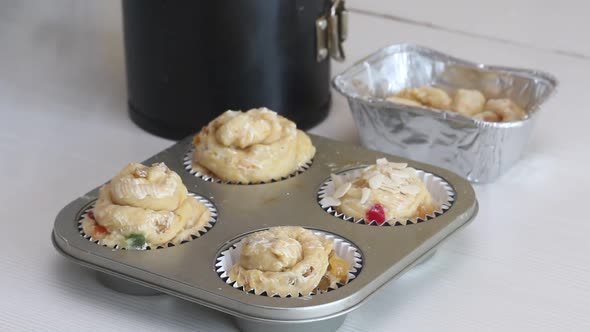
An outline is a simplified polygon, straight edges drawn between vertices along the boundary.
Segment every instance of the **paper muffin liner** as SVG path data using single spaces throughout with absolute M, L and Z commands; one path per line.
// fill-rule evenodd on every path
M 241 251 L 245 238 L 252 233 L 243 236 L 239 238 L 227 249 L 222 251 L 216 259 L 215 270 L 219 277 L 227 284 L 250 294 L 273 297 L 303 297 L 316 295 L 335 290 L 351 282 L 360 274 L 363 264 L 362 256 L 360 250 L 354 245 L 347 240 L 341 237 L 331 233 L 310 229 L 315 235 L 327 239 L 332 240 L 334 244 L 333 250 L 343 259 L 349 264 L 350 268 L 348 274 L 348 280 L 346 284 L 339 283 L 334 287 L 324 291 L 317 290 L 308 294 L 289 294 L 285 296 L 278 294 L 270 294 L 264 290 L 254 289 L 248 291 L 236 281 L 232 280 L 229 276 L 229 271 L 234 264 L 238 263 Z
M 96 200 L 85 207 L 82 211 L 77 221 L 77 226 L 80 234 L 88 240 L 102 246 L 114 249 L 127 250 L 147 250 L 162 249 L 186 243 L 196 239 L 202 236 L 214 226 L 217 221 L 217 210 L 213 203 L 204 197 L 190 192 L 187 195 L 195 199 L 207 207 L 210 212 L 210 218 L 203 228 L 194 234 L 192 234 L 186 239 L 177 244 L 170 242 L 164 245 L 160 245 L 155 248 L 148 246 L 143 249 L 130 248 L 122 247 L 118 245 L 108 245 L 97 239 L 92 238 L 90 235 L 85 233 L 82 224 L 83 220 L 88 216 L 89 212 L 93 210 L 95 206 Z
M 336 189 L 331 178 L 328 179 L 322 184 L 318 193 L 317 201 L 324 211 L 340 219 L 359 224 L 364 224 L 372 226 L 402 226 L 415 224 L 431 220 L 445 213 L 453 205 L 455 193 L 450 184 L 443 179 L 431 173 L 416 169 L 417 174 L 420 180 L 425 184 L 427 189 L 431 195 L 433 201 L 440 207 L 424 218 L 399 219 L 395 218 L 388 220 L 381 224 L 379 224 L 375 221 L 368 222 L 364 219 L 357 219 L 339 212 L 333 206 L 322 206 L 319 202 L 324 198 L 331 195 Z M 340 176 L 344 176 L 344 181 L 351 181 L 357 178 L 365 167 L 346 170 L 336 174 Z
M 198 169 L 194 167 L 193 155 L 195 150 L 194 147 L 187 151 L 184 157 L 183 164 L 185 169 L 191 174 L 196 177 L 208 182 L 218 183 L 222 184 L 239 185 L 254 185 L 272 183 L 282 181 L 296 176 L 304 172 L 310 168 L 313 162 L 313 159 L 310 160 L 303 165 L 298 168 L 293 172 L 288 175 L 282 177 L 260 182 L 248 182 L 250 183 L 227 181 L 208 174 L 205 174 Z

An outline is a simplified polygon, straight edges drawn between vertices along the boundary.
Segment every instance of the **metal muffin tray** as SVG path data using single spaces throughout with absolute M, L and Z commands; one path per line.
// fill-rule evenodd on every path
M 62 254 L 77 263 L 100 272 L 101 280 L 114 289 L 133 294 L 167 293 L 232 315 L 240 329 L 254 331 L 321 331 L 336 330 L 343 322 L 347 313 L 359 307 L 383 286 L 432 255 L 438 246 L 475 217 L 478 207 L 474 191 L 469 182 L 447 170 L 316 136 L 310 135 L 317 150 L 313 163 L 306 171 L 284 180 L 265 184 L 247 185 L 234 185 L 205 181 L 189 173 L 183 165 L 183 159 L 191 147 L 191 136 L 146 160 L 144 164 L 163 162 L 180 175 L 189 191 L 207 198 L 215 205 L 218 214 L 215 226 L 198 238 L 177 246 L 148 250 L 117 250 L 99 245 L 82 236 L 78 227 L 80 216 L 97 199 L 99 187 L 74 200 L 60 211 L 56 218 L 52 237 L 55 248 Z M 216 258 L 238 239 L 251 232 L 282 225 L 300 226 L 334 234 L 345 239 L 358 248 L 362 256 L 362 267 L 356 278 L 342 287 L 325 293 L 309 296 L 284 298 L 256 295 L 233 287 L 225 283 L 216 272 Z M 411 167 L 431 173 L 445 180 L 454 190 L 454 203 L 445 213 L 433 219 L 402 226 L 376 226 L 347 222 L 325 212 L 318 203 L 318 192 L 322 184 L 332 173 L 374 163 L 381 156 L 396 162 L 407 162 Z

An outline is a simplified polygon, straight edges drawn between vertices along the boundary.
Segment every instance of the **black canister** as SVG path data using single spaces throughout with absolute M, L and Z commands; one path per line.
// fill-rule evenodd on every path
M 265 106 L 291 119 L 304 129 L 314 126 L 326 117 L 330 103 L 330 55 L 339 60 L 344 57 L 341 46 L 346 34 L 346 13 L 342 0 L 226 0 L 204 1 L 123 0 L 123 16 L 127 74 L 129 112 L 132 120 L 147 131 L 163 137 L 179 139 L 197 131 L 227 109 L 240 110 Z

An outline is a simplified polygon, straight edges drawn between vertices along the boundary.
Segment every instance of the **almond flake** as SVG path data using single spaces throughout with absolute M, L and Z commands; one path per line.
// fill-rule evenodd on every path
M 371 193 L 371 189 L 367 188 L 362 188 L 362 195 L 360 200 L 360 204 L 365 204 L 367 201 Z
M 337 188 L 333 195 L 334 198 L 340 198 L 346 194 L 350 189 L 352 185 L 352 183 L 350 182 L 346 182 Z
M 334 184 L 334 185 L 336 188 L 340 187 L 343 183 L 343 176 L 340 176 L 335 174 L 331 174 L 331 179 Z
M 381 186 L 380 189 L 381 190 L 389 192 L 393 194 L 399 194 L 400 192 L 401 191 L 397 188 L 393 188 L 388 186 Z
M 407 168 L 406 168 L 400 171 L 407 174 L 410 176 L 417 176 L 416 171 L 414 168 L 409 167 Z
M 373 177 L 382 174 L 378 171 L 372 171 L 370 172 L 365 172 L 362 174 L 362 178 L 367 179 L 367 180 Z
M 389 178 L 381 185 L 380 189 L 386 188 L 399 191 L 399 187 L 404 184 L 402 180 L 398 179 L 389 179 Z
M 404 194 L 413 195 L 417 195 L 421 190 L 421 188 L 419 186 L 415 185 L 407 185 L 400 188 L 400 192 L 401 192 Z
M 393 179 L 385 174 L 384 175 L 384 180 L 383 178 L 382 186 L 388 185 L 389 186 L 395 185 L 396 183 L 400 181 L 399 179 L 395 178 L 393 178 Z
M 385 176 L 381 174 L 377 174 L 369 179 L 369 187 L 370 185 L 371 189 L 375 189 L 375 190 L 380 188 L 385 178 Z
M 338 206 L 341 204 L 340 200 L 337 199 L 329 196 L 327 196 L 320 200 L 319 204 L 324 207 L 327 206 Z
M 376 160 L 376 164 L 379 165 L 385 165 L 389 163 L 387 159 L 385 158 L 380 158 Z
M 391 178 L 404 179 L 406 179 L 410 177 L 412 175 L 407 172 L 405 170 L 392 170 L 389 174 Z
M 389 165 L 395 169 L 404 169 L 409 165 L 406 163 L 400 163 L 390 162 Z
M 387 179 L 386 184 L 389 186 L 393 187 L 397 187 L 404 183 L 404 179 L 397 176 L 396 176 L 394 172 L 388 172 L 389 177 Z

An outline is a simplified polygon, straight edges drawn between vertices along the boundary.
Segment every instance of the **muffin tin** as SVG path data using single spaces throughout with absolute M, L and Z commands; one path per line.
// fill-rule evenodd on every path
M 236 185 L 212 182 L 196 177 L 185 169 L 184 157 L 191 148 L 191 137 L 186 138 L 142 163 L 164 162 L 180 175 L 188 190 L 211 201 L 217 211 L 217 220 L 214 227 L 194 240 L 179 245 L 151 250 L 116 250 L 98 245 L 79 234 L 78 222 L 83 213 L 97 199 L 99 187 L 75 200 L 62 209 L 56 218 L 52 237 L 55 248 L 62 254 L 80 264 L 100 272 L 101 281 L 119 291 L 143 295 L 161 292 L 176 296 L 233 315 L 240 329 L 248 331 L 324 331 L 337 329 L 343 322 L 347 313 L 357 308 L 388 282 L 398 277 L 432 254 L 437 247 L 452 234 L 470 222 L 476 216 L 478 205 L 473 189 L 467 181 L 447 170 L 316 136 L 310 135 L 317 150 L 316 156 L 308 169 L 282 181 L 253 185 Z M 271 227 L 282 225 L 300 226 L 325 233 L 330 233 L 351 243 L 360 252 L 361 260 L 354 279 L 338 289 L 315 295 L 284 298 L 265 296 L 248 293 L 225 282 L 216 271 L 217 258 L 246 234 Z M 453 195 L 452 205 L 442 214 L 431 219 L 396 227 L 377 227 L 345 221 L 324 211 L 318 203 L 318 195 L 322 184 L 331 174 L 372 164 L 381 156 L 396 162 L 407 162 L 410 166 L 441 178 L 451 187 Z

